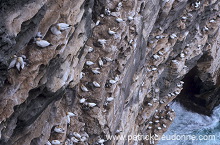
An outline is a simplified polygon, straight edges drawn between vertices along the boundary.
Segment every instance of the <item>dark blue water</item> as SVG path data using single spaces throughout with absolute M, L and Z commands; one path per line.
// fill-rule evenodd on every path
M 215 108 L 211 117 L 205 116 L 206 115 L 201 115 L 197 113 L 189 112 L 178 103 L 174 102 L 171 106 L 171 108 L 175 110 L 176 114 L 176 117 L 174 121 L 168 130 L 164 135 L 169 139 L 177 139 L 177 135 L 179 137 L 178 140 L 162 140 L 157 144 L 160 145 L 220 145 L 220 105 Z M 187 137 L 188 134 L 188 139 Z

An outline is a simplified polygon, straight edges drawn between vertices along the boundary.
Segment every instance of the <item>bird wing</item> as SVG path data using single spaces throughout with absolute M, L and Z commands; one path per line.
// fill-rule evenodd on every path
M 13 68 L 15 66 L 17 58 L 13 58 L 9 65 L 8 69 Z

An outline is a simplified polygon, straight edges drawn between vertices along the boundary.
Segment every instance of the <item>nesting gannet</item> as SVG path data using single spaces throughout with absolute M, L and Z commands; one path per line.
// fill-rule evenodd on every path
M 79 100 L 80 104 L 82 104 L 86 102 L 86 100 L 87 99 L 83 98 Z
M 161 127 L 157 127 L 158 131 L 159 130 L 163 129 Z
M 158 99 L 157 98 L 153 98 L 153 101 L 154 103 L 158 101 Z
M 173 93 L 169 93 L 172 95 L 170 96 L 175 96 L 175 94 Z
M 88 50 L 89 53 L 93 51 L 95 49 L 93 47 L 89 47 Z
M 102 144 L 108 140 L 100 139 L 97 141 L 97 143 Z
M 179 83 L 178 82 L 176 86 L 179 88 L 182 88 L 183 85 Z
M 177 95 L 181 93 L 179 91 L 175 91 L 175 92 L 173 93 Z
M 22 70 L 24 68 L 25 64 L 24 59 L 23 61 L 23 57 L 18 57 L 17 60 L 20 64 L 22 66 L 20 66 Z
M 65 130 L 62 128 L 58 126 L 57 125 L 54 129 L 55 132 L 58 133 L 64 133 Z
M 90 61 L 86 61 L 86 65 L 90 66 L 94 64 L 94 62 Z
M 213 23 L 216 21 L 213 19 L 208 22 Z
M 155 54 L 154 56 L 153 54 L 153 58 L 157 60 L 158 58 L 159 60 L 160 56 Z
M 118 81 L 114 80 L 109 80 L 110 85 L 111 84 L 114 84 Z
M 101 72 L 97 70 L 99 69 L 94 69 L 96 68 L 92 69 L 92 72 L 95 74 L 100 74 Z
M 154 118 L 159 119 L 159 116 L 155 115 Z
M 200 0 L 199 2 L 195 2 L 195 6 L 193 7 L 198 8 L 200 5 Z
M 16 67 L 18 70 L 19 71 L 20 71 L 21 65 L 17 60 L 15 67 L 16 65 Z
M 159 56 L 160 55 L 163 55 L 163 52 L 162 51 L 158 51 Z
M 160 121 L 159 120 L 155 120 L 155 123 L 159 123 Z
M 104 15 L 105 14 L 100 14 L 100 18 L 101 16 L 103 19 Z
M 87 106 L 92 107 L 96 106 L 96 103 L 86 103 Z
M 66 116 L 67 115 L 71 117 L 77 116 L 77 115 L 71 112 L 66 112 Z
M 183 58 L 185 57 L 185 54 L 184 53 L 180 53 L 180 57 Z
M 67 124 L 70 124 L 71 120 L 69 115 L 66 116 L 67 122 Z
M 148 103 L 148 106 L 152 106 L 152 104 L 150 103 Z
M 208 31 L 209 29 L 206 25 L 203 29 L 203 31 Z
M 98 88 L 101 87 L 99 83 L 95 81 L 93 81 L 93 85 Z
M 116 34 L 116 32 L 111 30 L 109 27 L 108 34 L 112 35 Z
M 64 23 L 58 23 L 57 25 L 56 23 L 58 30 L 64 31 L 63 30 L 69 29 L 71 26 L 71 25 Z
M 108 40 L 102 39 L 98 39 L 98 42 L 102 45 L 104 45 L 107 41 Z
M 177 35 L 173 33 L 173 34 L 170 35 L 170 38 L 173 39 L 177 38 Z
M 128 16 L 128 20 L 131 21 L 135 19 L 131 16 Z
M 168 127 L 164 124 L 161 125 L 165 128 Z
M 75 143 L 78 143 L 79 141 L 77 138 L 73 137 L 71 137 L 71 141 Z
M 43 48 L 48 46 L 52 46 L 52 44 L 45 40 L 40 39 L 42 38 L 37 38 L 36 41 L 37 46 L 42 47 Z
M 180 17 L 184 20 L 187 20 L 187 17 Z
M 80 79 L 82 79 L 85 75 L 85 73 L 84 72 L 80 72 Z
M 150 70 L 155 71 L 158 69 L 156 67 L 151 67 L 153 68 Z
M 173 120 L 170 116 L 168 120 L 172 121 Z
M 81 138 L 81 135 L 79 133 L 75 132 L 73 132 L 73 135 L 78 138 Z
M 124 21 L 124 20 L 120 18 L 116 18 L 115 20 L 119 23 Z
M 81 90 L 85 92 L 86 92 L 90 91 L 82 84 L 81 86 Z
M 16 66 L 17 70 L 19 71 L 24 68 L 24 67 L 26 63 L 24 60 L 25 58 L 26 60 L 26 56 L 22 55 L 19 57 L 18 57 L 15 55 L 14 55 L 12 60 L 9 65 L 8 69 L 12 68 Z
M 127 43 L 132 44 L 132 42 L 135 40 L 132 39 Z
M 52 140 L 51 143 L 55 145 L 58 145 L 62 143 L 58 140 Z
M 82 136 L 80 140 L 81 142 L 85 142 L 87 139 L 87 137 L 83 136 Z
M 120 7 L 122 7 L 122 2 L 119 2 L 117 6 Z
M 105 12 L 106 15 L 111 15 L 111 12 L 108 7 L 107 9 L 106 7 Z
M 152 129 L 152 127 L 150 126 L 148 126 L 147 129 Z
M 14 55 L 11 62 L 10 63 L 8 69 L 10 69 L 14 67 L 15 67 L 15 65 L 17 61 L 17 57 L 18 56 Z
M 170 60 L 173 61 L 171 62 L 175 64 L 179 64 L 178 60 Z
M 58 28 L 58 26 L 54 25 L 56 26 L 52 26 L 50 30 L 51 30 L 51 32 L 55 35 L 60 35 L 61 33 L 61 32 Z
M 97 20 L 96 25 L 95 23 L 96 26 L 100 24 L 100 20 Z
M 159 39 L 161 39 L 165 37 L 162 35 L 158 35 L 154 38 Z
M 98 63 L 101 68 L 104 64 L 101 58 L 99 58 Z
M 109 102 L 113 101 L 114 99 L 114 97 L 107 97 L 106 101 Z
M 151 124 L 154 122 L 150 121 L 147 123 Z
M 47 141 L 45 145 L 53 145 L 49 142 L 51 141 Z
M 108 57 L 107 57 L 103 58 L 108 62 L 114 61 L 110 58 Z
M 116 7 L 116 11 L 120 11 L 121 9 L 121 7 Z

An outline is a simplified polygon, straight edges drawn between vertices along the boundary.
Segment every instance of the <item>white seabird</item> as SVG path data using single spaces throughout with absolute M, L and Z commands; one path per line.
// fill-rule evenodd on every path
M 75 143 L 78 143 L 79 141 L 77 138 L 73 137 L 71 137 L 71 141 Z
M 86 92 L 90 91 L 82 84 L 81 86 L 81 90 L 85 92 Z
M 79 100 L 80 104 L 82 104 L 86 102 L 86 100 L 87 99 L 83 98 Z
M 71 25 L 64 23 L 59 23 L 57 24 L 58 30 L 62 30 L 60 31 L 68 29 L 72 26 Z
M 124 21 L 124 20 L 120 18 L 116 18 L 115 20 L 119 23 Z
M 108 40 L 102 39 L 98 39 L 98 42 L 102 45 L 104 45 L 107 41 Z
M 79 133 L 75 132 L 73 132 L 73 135 L 78 138 L 81 138 L 81 135 Z
M 91 52 L 95 49 L 93 47 L 89 47 L 88 50 L 88 52 Z
M 51 32 L 55 35 L 60 35 L 61 33 L 61 32 L 56 25 L 54 26 L 52 26 L 50 30 L 51 30 Z
M 9 65 L 8 69 L 10 69 L 14 67 L 15 67 L 15 65 L 17 61 L 17 57 L 18 56 L 14 55 L 12 60 Z
M 55 132 L 58 133 L 64 133 L 65 130 L 62 128 L 58 126 L 57 125 L 54 129 Z
M 103 144 L 103 143 L 107 141 L 108 140 L 100 139 L 99 139 L 97 143 Z
M 96 69 L 92 69 L 92 72 L 95 74 L 100 74 L 101 72 Z
M 108 62 L 114 61 L 110 58 L 108 57 L 107 57 L 103 58 Z
M 94 64 L 92 61 L 86 61 L 86 65 L 90 66 Z
M 109 102 L 113 101 L 114 99 L 114 97 L 107 97 L 106 101 Z
M 53 145 L 49 142 L 51 141 L 47 141 L 45 145 Z
M 111 35 L 113 35 L 117 33 L 113 31 L 109 28 L 108 33 Z
M 98 63 L 101 68 L 104 64 L 101 58 L 99 58 Z
M 67 112 L 66 114 L 71 117 L 77 116 L 77 115 L 71 112 Z
M 58 140 L 53 140 L 50 142 L 54 145 L 58 145 L 62 143 Z
M 93 81 L 93 85 L 98 88 L 101 87 L 99 83 L 95 81 Z
M 96 103 L 87 103 L 86 105 L 90 107 L 92 107 L 96 106 Z
M 40 39 L 42 38 L 37 38 L 36 41 L 37 46 L 42 47 L 43 48 L 48 46 L 52 46 L 52 44 L 45 40 Z
M 131 21 L 135 19 L 131 16 L 128 16 L 128 20 Z

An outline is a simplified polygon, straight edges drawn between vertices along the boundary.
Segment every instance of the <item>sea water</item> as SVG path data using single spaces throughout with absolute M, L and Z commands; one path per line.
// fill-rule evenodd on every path
M 164 135 L 164 140 L 160 140 L 158 144 L 159 145 L 220 145 L 220 105 L 216 107 L 215 108 L 211 117 L 192 112 L 188 111 L 178 103 L 177 102 L 173 102 L 170 106 L 171 108 L 175 110 L 176 116 L 173 123 L 171 125 L 167 131 Z

